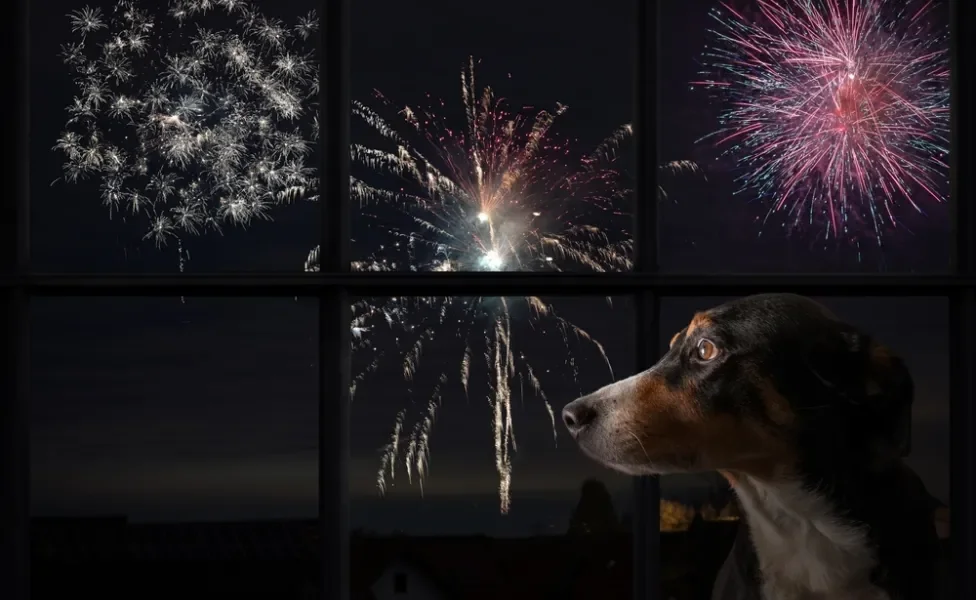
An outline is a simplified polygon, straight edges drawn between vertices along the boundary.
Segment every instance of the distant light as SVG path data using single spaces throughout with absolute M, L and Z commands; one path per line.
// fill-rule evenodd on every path
M 486 212 L 482 212 L 478 214 L 478 220 L 483 223 L 488 221 L 489 220 L 489 216 Z
M 491 270 L 495 270 L 499 269 L 503 266 L 504 262 L 502 258 L 497 251 L 491 250 L 484 255 L 481 260 L 483 266 Z
M 546 256 L 545 259 L 546 262 L 552 262 L 553 260 L 553 258 L 549 256 Z
M 541 212 L 534 212 L 532 213 L 534 217 L 538 217 L 541 216 Z

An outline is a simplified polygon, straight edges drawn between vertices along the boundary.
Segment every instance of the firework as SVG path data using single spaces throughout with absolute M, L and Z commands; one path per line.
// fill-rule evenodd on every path
M 633 134 L 630 125 L 622 126 L 587 155 L 575 156 L 571 143 L 552 134 L 553 122 L 569 108 L 558 104 L 550 111 L 512 110 L 488 87 L 477 89 L 473 58 L 462 72 L 459 118 L 464 125 L 456 127 L 442 114 L 444 102 L 422 108 L 396 105 L 377 92 L 377 109 L 354 102 L 353 114 L 388 146 L 352 145 L 351 158 L 365 176 L 350 178 L 352 197 L 358 201 L 369 249 L 380 248 L 353 264 L 353 270 L 433 272 L 468 271 L 615 271 L 632 269 L 632 240 L 626 228 L 631 219 L 630 192 L 618 159 L 621 145 Z M 352 394 L 387 362 L 397 364 L 408 387 L 414 390 L 424 348 L 435 342 L 442 348 L 453 345 L 457 352 L 453 365 L 429 379 L 429 392 L 412 418 L 406 409 L 399 411 L 377 473 L 377 486 L 382 494 L 394 482 L 397 470 L 403 468 L 409 483 L 422 485 L 429 468 L 431 431 L 446 389 L 452 384 L 467 397 L 472 373 L 484 373 L 499 485 L 500 510 L 507 513 L 511 502 L 512 454 L 516 449 L 511 400 L 526 391 L 540 399 L 556 440 L 555 415 L 535 364 L 521 344 L 516 322 L 528 326 L 527 335 L 551 338 L 567 369 L 557 375 L 579 381 L 578 356 L 589 348 L 613 375 L 603 347 L 589 333 L 558 315 L 551 304 L 532 296 L 503 298 L 401 297 L 361 300 L 355 304 L 352 328 L 357 369 L 351 390 Z M 691 161 L 674 161 L 660 167 L 667 174 L 698 171 Z M 318 270 L 317 248 L 309 254 L 306 269 Z M 372 183 L 387 177 L 386 185 Z
M 550 111 L 511 111 L 489 88 L 477 89 L 473 61 L 462 72 L 461 98 L 464 126 L 455 128 L 433 108 L 397 107 L 377 93 L 378 110 L 356 102 L 353 113 L 389 145 L 389 149 L 353 145 L 352 159 L 373 181 L 389 176 L 391 184 L 383 186 L 352 177 L 352 195 L 361 204 L 366 236 L 386 242 L 352 266 L 358 271 L 551 271 L 588 270 L 601 272 L 630 269 L 632 242 L 626 230 L 628 189 L 622 185 L 621 172 L 615 167 L 618 146 L 630 133 L 629 125 L 622 127 L 591 154 L 573 158 L 571 144 L 552 135 L 553 122 L 568 109 L 560 104 Z M 354 305 L 353 336 L 357 359 L 364 364 L 353 380 L 353 394 L 385 360 L 399 362 L 404 380 L 414 382 L 424 348 L 436 339 L 441 344 L 458 341 L 456 362 L 436 379 L 412 427 L 408 427 L 406 410 L 399 413 L 381 461 L 376 484 L 382 493 L 392 481 L 398 468 L 404 468 L 409 481 L 423 484 L 430 458 L 430 435 L 446 384 L 454 380 L 467 395 L 472 372 L 486 373 L 487 401 L 493 435 L 501 512 L 508 512 L 515 441 L 512 414 L 513 390 L 528 390 L 540 399 L 556 435 L 554 414 L 536 370 L 520 344 L 513 321 L 533 324 L 536 336 L 549 325 L 565 354 L 565 362 L 574 379 L 578 376 L 575 341 L 587 343 L 610 368 L 602 347 L 588 333 L 558 315 L 550 304 L 537 297 L 495 298 L 396 297 L 386 300 L 363 300 Z M 380 344 L 373 337 L 394 330 L 394 339 Z M 317 251 L 312 251 L 307 268 L 317 269 Z
M 421 491 L 430 466 L 432 429 L 443 400 L 450 395 L 484 400 L 493 436 L 500 511 L 506 514 L 510 508 L 514 453 L 517 449 L 513 417 L 513 401 L 530 396 L 540 401 L 540 416 L 545 415 L 552 427 L 553 443 L 557 440 L 555 414 L 545 389 L 546 377 L 572 380 L 577 387 L 581 364 L 587 352 L 604 365 L 606 376 L 613 378 L 612 367 L 601 343 L 584 330 L 558 314 L 553 306 L 539 297 L 473 298 L 450 297 L 398 297 L 384 300 L 368 299 L 354 303 L 353 342 L 356 371 L 350 393 L 369 383 L 386 363 L 401 371 L 410 404 L 418 408 L 413 415 L 407 408 L 398 412 L 391 435 L 383 450 L 375 484 L 382 494 L 395 482 L 397 470 L 403 468 L 409 484 L 418 483 Z M 533 356 L 520 340 L 530 335 L 535 346 L 542 339 L 548 341 L 547 353 L 540 359 L 550 365 L 561 354 L 564 367 L 552 373 L 536 368 Z M 423 353 L 433 343 L 441 356 L 455 349 L 454 359 L 437 359 L 437 370 L 420 377 Z
M 64 179 L 71 183 L 91 177 L 99 179 L 101 199 L 111 212 L 146 220 L 146 238 L 159 246 L 182 235 L 220 229 L 224 223 L 243 227 L 255 219 L 269 219 L 273 207 L 299 199 L 316 200 L 317 174 L 305 164 L 317 137 L 316 113 L 318 72 L 310 53 L 318 20 L 313 12 L 292 25 L 261 15 L 252 4 L 239 0 L 186 0 L 144 10 L 133 0 L 119 0 L 109 12 L 87 7 L 69 14 L 76 41 L 62 47 L 63 60 L 73 71 L 77 94 L 68 108 L 69 118 L 55 148 L 64 154 Z
M 462 72 L 461 93 L 465 125 L 456 129 L 432 107 L 395 107 L 384 96 L 377 94 L 380 111 L 354 102 L 353 114 L 390 142 L 389 150 L 352 145 L 352 159 L 374 178 L 378 172 L 390 175 L 409 187 L 395 190 L 352 179 L 352 197 L 360 203 L 373 231 L 389 239 L 394 248 L 404 247 L 402 267 L 415 271 L 585 270 L 609 271 L 630 269 L 631 242 L 618 217 L 628 212 L 624 202 L 629 193 L 615 164 L 618 144 L 630 134 L 630 126 L 622 127 L 591 154 L 574 158 L 570 142 L 552 135 L 553 122 L 568 109 L 562 104 L 545 111 L 510 111 L 504 101 L 496 98 L 491 88 L 476 89 L 473 60 Z M 395 113 L 396 123 L 380 112 Z M 596 226 L 616 221 L 617 228 Z M 376 261 L 385 262 L 389 256 L 376 256 Z
M 261 15 L 251 4 L 237 0 L 189 0 L 148 12 L 131 0 L 121 0 L 109 13 L 86 8 L 69 15 L 78 40 L 62 49 L 79 91 L 68 108 L 69 118 L 55 148 L 64 155 L 64 181 L 97 178 L 107 210 L 146 220 L 146 240 L 159 246 L 176 239 L 183 270 L 183 235 L 216 232 L 225 224 L 245 227 L 255 218 L 270 218 L 273 208 L 297 199 L 316 201 L 318 171 L 307 163 L 318 137 L 316 107 L 318 66 L 312 57 L 316 18 L 313 13 L 290 26 Z M 433 109 L 397 108 L 378 94 L 377 109 L 355 102 L 352 113 L 382 139 L 387 148 L 352 144 L 350 157 L 359 170 L 350 180 L 351 195 L 361 206 L 355 222 L 366 230 L 353 246 L 370 250 L 352 265 L 355 270 L 440 272 L 465 270 L 612 271 L 631 269 L 629 192 L 617 160 L 620 145 L 632 134 L 629 126 L 623 126 L 588 155 L 574 157 L 573 144 L 552 134 L 553 122 L 568 109 L 560 104 L 548 111 L 511 110 L 489 90 L 475 87 L 473 60 L 462 76 L 463 127 L 453 128 Z M 515 442 L 511 402 L 517 391 L 526 390 L 539 398 L 556 436 L 554 413 L 533 363 L 521 347 L 518 322 L 556 343 L 573 380 L 578 377 L 578 342 L 586 345 L 610 368 L 601 345 L 539 298 L 393 298 L 380 301 L 361 300 L 353 306 L 353 347 L 357 370 L 350 390 L 353 395 L 385 361 L 397 364 L 407 382 L 416 379 L 424 348 L 434 340 L 459 342 L 456 364 L 433 383 L 418 415 L 399 412 L 376 482 L 382 492 L 400 467 L 422 487 L 430 459 L 430 434 L 443 394 L 454 383 L 467 395 L 470 378 L 487 378 L 476 389 L 486 388 L 502 511 L 508 511 Z M 669 173 L 695 170 L 693 163 L 675 162 L 661 167 Z M 318 271 L 319 250 L 310 251 L 304 269 Z
M 724 3 L 711 13 L 718 25 L 711 33 L 715 43 L 704 53 L 708 69 L 705 80 L 697 82 L 717 94 L 723 103 L 722 128 L 707 137 L 734 157 L 743 170 L 739 182 L 769 205 L 766 217 L 781 211 L 788 229 L 813 226 L 822 229 L 825 236 L 855 241 L 867 235 L 881 245 L 882 235 L 912 212 L 924 213 L 925 205 L 945 202 L 949 146 L 949 74 L 947 22 L 937 27 L 934 12 L 937 2 L 896 0 L 756 0 L 756 11 L 748 15 Z

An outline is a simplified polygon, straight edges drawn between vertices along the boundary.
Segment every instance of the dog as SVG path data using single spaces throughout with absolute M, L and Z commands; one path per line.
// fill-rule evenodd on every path
M 743 511 L 747 528 L 737 540 L 724 570 L 733 582 L 726 597 L 771 600 L 932 600 L 938 540 L 924 485 L 901 461 L 909 448 L 913 381 L 902 360 L 869 336 L 835 317 L 827 308 L 808 298 L 787 294 L 765 294 L 743 298 L 695 315 L 689 324 L 672 338 L 669 350 L 654 367 L 569 403 L 561 413 L 564 423 L 585 454 L 611 468 L 630 475 L 654 475 L 683 472 L 718 471 L 730 482 Z

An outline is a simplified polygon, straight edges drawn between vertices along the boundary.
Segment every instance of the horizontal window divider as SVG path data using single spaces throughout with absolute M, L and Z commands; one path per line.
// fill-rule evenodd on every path
M 662 296 L 722 296 L 772 292 L 790 292 L 816 296 L 872 296 L 911 295 L 934 296 L 946 295 L 976 285 L 976 276 L 828 274 L 754 274 L 692 275 L 640 273 L 581 273 L 577 274 L 517 272 L 431 273 L 355 272 L 349 273 L 156 274 L 99 275 L 77 274 L 41 274 L 0 279 L 0 287 L 25 289 L 30 294 L 42 296 L 313 296 L 338 287 L 358 296 L 476 296 L 480 295 L 607 296 L 651 290 Z

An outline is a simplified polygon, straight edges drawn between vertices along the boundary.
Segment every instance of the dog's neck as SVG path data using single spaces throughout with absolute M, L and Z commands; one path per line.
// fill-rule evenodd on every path
M 735 475 L 733 486 L 745 514 L 761 572 L 763 597 L 768 600 L 888 600 L 889 596 L 871 582 L 871 573 L 877 563 L 866 529 L 840 517 L 837 510 L 826 497 L 808 489 L 800 480 L 765 481 L 746 475 Z

